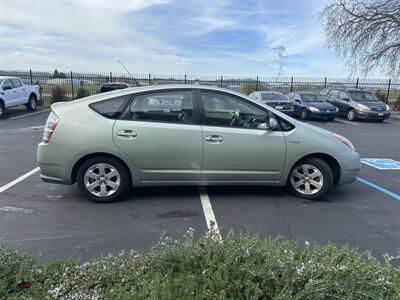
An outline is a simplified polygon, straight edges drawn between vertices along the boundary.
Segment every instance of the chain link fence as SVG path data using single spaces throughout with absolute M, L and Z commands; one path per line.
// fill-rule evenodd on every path
M 248 94 L 256 90 L 270 90 L 285 93 L 297 91 L 308 91 L 319 93 L 323 88 L 333 86 L 362 88 L 370 91 L 376 94 L 381 101 L 389 102 L 400 101 L 400 81 L 389 79 L 331 78 L 326 77 L 322 78 L 282 77 L 260 76 L 249 77 L 245 76 L 210 76 L 176 75 L 139 74 L 115 73 L 111 72 L 105 73 L 90 73 L 68 72 L 46 72 L 27 70 L 0 70 L 0 76 L 15 76 L 20 78 L 27 84 L 39 84 L 44 105 L 50 104 L 55 100 L 71 100 L 90 95 L 99 93 L 101 84 L 111 82 L 117 82 L 126 83 L 132 86 L 137 86 L 175 84 L 193 84 L 222 87 Z M 63 98 L 58 99 L 60 92 Z

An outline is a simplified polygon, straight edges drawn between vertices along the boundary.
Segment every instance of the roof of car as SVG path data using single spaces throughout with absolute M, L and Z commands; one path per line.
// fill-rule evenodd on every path
M 259 93 L 267 93 L 278 94 L 282 94 L 284 93 L 274 91 L 266 90 L 262 91 L 256 91 Z
M 15 76 L 0 76 L 0 79 L 8 79 L 17 78 Z

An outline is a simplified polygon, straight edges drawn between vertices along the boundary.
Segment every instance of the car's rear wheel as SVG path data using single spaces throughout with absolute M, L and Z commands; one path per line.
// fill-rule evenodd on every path
M 350 121 L 354 121 L 356 117 L 356 114 L 354 109 L 349 109 L 347 113 L 347 119 Z
M 333 186 L 333 172 L 326 162 L 317 158 L 308 158 L 297 163 L 290 173 L 287 184 L 288 187 L 293 194 L 299 197 L 315 200 L 322 198 Z
M 129 173 L 126 167 L 119 161 L 111 157 L 93 157 L 84 162 L 80 167 L 77 173 L 77 183 L 80 190 L 84 196 L 93 201 L 99 203 L 104 203 L 116 201 L 118 199 L 127 192 L 131 185 Z
M 302 120 L 306 120 L 307 118 L 307 110 L 304 108 L 303 108 L 300 113 L 300 117 Z
M 26 105 L 27 109 L 30 111 L 35 111 L 37 107 L 37 100 L 35 96 L 34 95 L 30 95 L 28 102 Z

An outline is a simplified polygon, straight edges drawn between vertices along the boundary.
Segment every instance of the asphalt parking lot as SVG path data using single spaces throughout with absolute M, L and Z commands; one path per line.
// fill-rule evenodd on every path
M 48 184 L 41 181 L 38 172 L 11 184 L 17 178 L 36 168 L 36 144 L 41 141 L 42 129 L 48 114 L 48 109 L 42 109 L 32 114 L 19 108 L 9 110 L 0 123 L 0 242 L 21 250 L 29 250 L 42 253 L 42 260 L 69 257 L 78 257 L 84 260 L 103 254 L 131 249 L 147 249 L 156 243 L 163 232 L 170 236 L 176 236 L 190 227 L 194 228 L 198 237 L 207 231 L 207 224 L 199 191 L 196 187 L 162 188 L 148 188 L 136 189 L 120 202 L 108 204 L 95 204 L 81 196 L 76 186 L 65 186 Z M 394 254 L 400 245 L 400 170 L 382 170 L 363 164 L 359 176 L 360 180 L 353 184 L 338 187 L 322 201 L 310 201 L 293 197 L 280 188 L 260 187 L 208 187 L 204 191 L 212 206 L 213 212 L 223 238 L 229 230 L 258 232 L 265 236 L 278 235 L 295 239 L 301 243 L 331 241 L 339 245 L 348 243 L 361 249 L 371 249 L 378 258 L 385 253 Z M 400 161 L 400 115 L 395 115 L 385 123 L 365 122 L 349 122 L 342 119 L 332 122 L 309 121 L 314 125 L 342 134 L 351 140 L 362 158 L 386 158 Z

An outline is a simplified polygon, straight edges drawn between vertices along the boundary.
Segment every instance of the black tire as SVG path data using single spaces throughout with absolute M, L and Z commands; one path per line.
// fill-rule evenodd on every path
M 351 109 L 348 110 L 346 116 L 349 121 L 354 121 L 356 119 L 356 115 L 355 110 L 351 108 Z
M 78 170 L 76 180 L 78 186 L 81 192 L 85 197 L 94 202 L 99 203 L 104 203 L 115 202 L 125 194 L 131 187 L 131 178 L 128 170 L 125 165 L 115 158 L 104 156 L 90 158 L 81 164 Z M 118 171 L 120 177 L 120 181 L 119 186 L 114 193 L 108 196 L 97 196 L 88 191 L 85 184 L 85 175 L 88 170 L 96 164 L 106 164 L 111 166 Z
M 300 117 L 302 120 L 306 120 L 307 118 L 307 111 L 304 107 L 302 110 L 301 108 Z
M 333 173 L 329 165 L 324 161 L 322 159 L 310 157 L 300 161 L 293 167 L 289 175 L 286 186 L 290 191 L 293 194 L 298 197 L 313 200 L 319 200 L 331 190 L 333 186 Z M 299 192 L 293 185 L 292 177 L 292 173 L 298 168 L 305 164 L 310 165 L 319 170 L 322 175 L 322 186 L 319 191 L 312 194 L 307 194 Z M 300 179 L 296 183 L 302 180 Z M 309 174 L 312 175 L 313 173 Z
M 5 110 L 4 104 L 0 101 L 0 118 L 2 118 L 4 114 Z
M 32 95 L 30 95 L 28 102 L 26 105 L 26 106 L 29 111 L 35 111 L 37 107 L 37 100 L 36 96 Z

